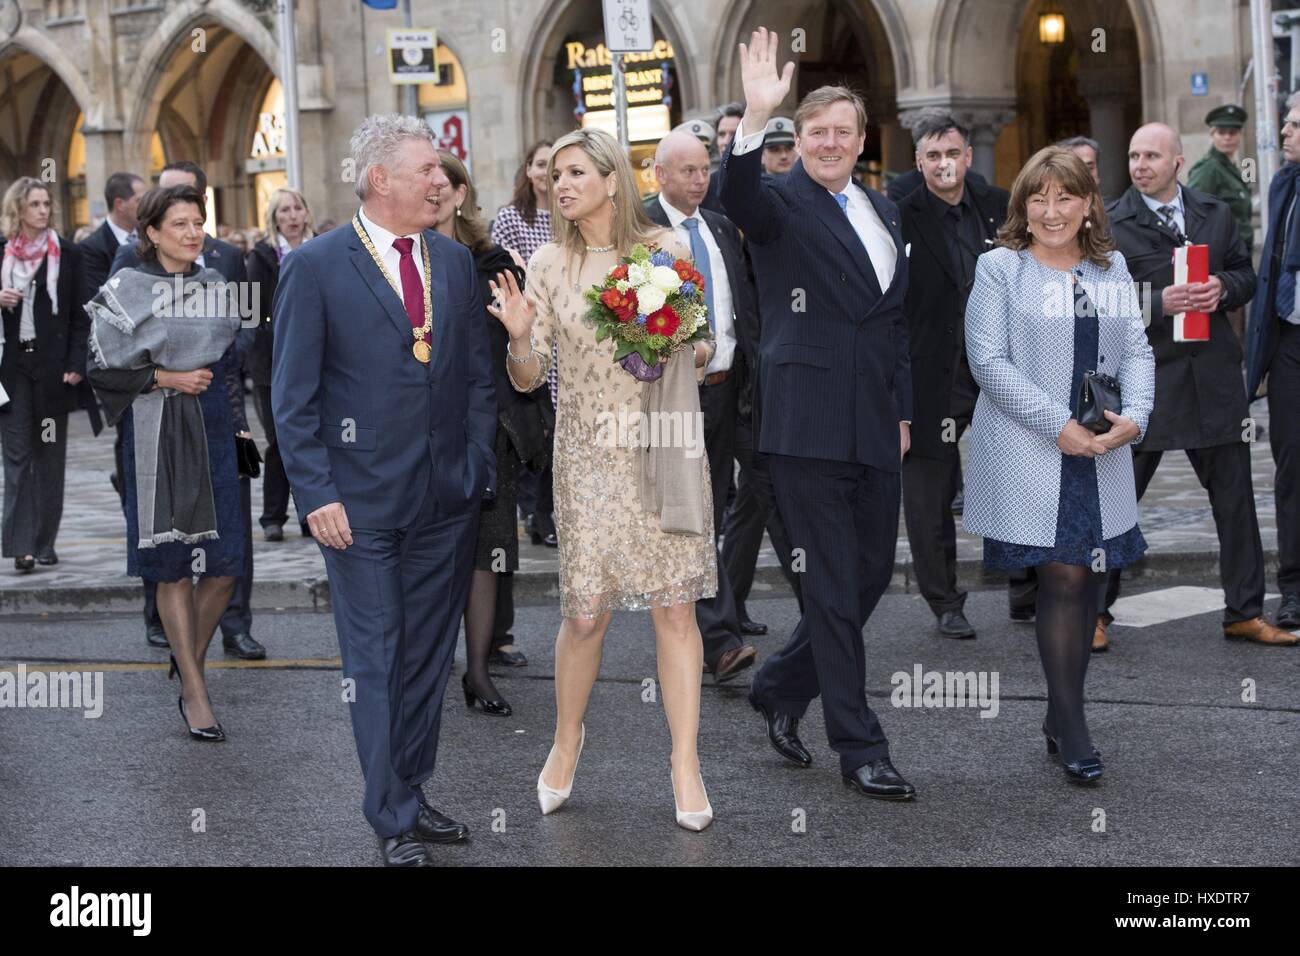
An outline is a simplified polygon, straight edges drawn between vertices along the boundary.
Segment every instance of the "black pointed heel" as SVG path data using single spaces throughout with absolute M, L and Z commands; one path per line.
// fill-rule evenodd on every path
M 462 688 L 467 708 L 474 709 L 476 705 L 482 709 L 485 714 L 508 717 L 512 715 L 512 708 L 504 699 L 496 700 L 489 700 L 480 696 L 470 688 L 468 681 L 468 673 L 462 676 Z
M 183 678 L 180 678 L 178 665 L 173 652 L 173 654 L 169 654 L 170 664 L 168 674 L 168 680 L 175 678 L 180 679 L 182 688 L 183 688 Z
M 189 725 L 184 703 L 183 695 L 178 700 L 178 708 L 191 738 L 196 740 L 210 742 L 221 742 L 226 740 L 226 736 L 222 727 L 219 722 L 213 726 L 205 728 L 197 728 Z
M 1096 757 L 1076 761 L 1063 761 L 1062 766 L 1067 778 L 1076 783 L 1085 784 L 1094 783 L 1102 777 L 1103 771 L 1102 761 Z

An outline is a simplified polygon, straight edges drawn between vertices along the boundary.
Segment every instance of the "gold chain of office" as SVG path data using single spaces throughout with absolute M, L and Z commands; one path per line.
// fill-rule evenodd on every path
M 430 287 L 431 283 L 431 269 L 427 246 L 420 235 L 420 242 L 424 271 L 423 295 L 425 320 L 422 327 L 412 326 L 412 333 L 415 340 L 412 346 L 412 351 L 415 358 L 426 365 L 431 359 L 431 346 L 432 312 Z M 405 301 L 402 290 L 389 273 L 361 223 L 359 215 L 352 220 L 354 229 L 368 252 L 399 300 Z

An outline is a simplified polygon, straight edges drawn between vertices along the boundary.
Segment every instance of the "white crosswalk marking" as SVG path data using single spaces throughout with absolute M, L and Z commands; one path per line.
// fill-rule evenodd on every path
M 1111 608 L 1115 624 L 1127 627 L 1145 627 L 1178 619 L 1222 610 L 1224 606 L 1224 592 L 1219 588 L 1184 586 L 1177 586 L 1119 598 Z M 1266 594 L 1266 600 L 1276 598 L 1277 594 Z

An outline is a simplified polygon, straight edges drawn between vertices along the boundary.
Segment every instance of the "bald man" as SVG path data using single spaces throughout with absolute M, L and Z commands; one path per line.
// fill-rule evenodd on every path
M 1242 351 L 1226 312 L 1246 304 L 1254 295 L 1255 273 L 1230 208 L 1219 199 L 1179 184 L 1177 177 L 1185 164 L 1179 133 L 1165 124 L 1153 123 L 1140 127 L 1131 139 L 1128 158 L 1132 187 L 1105 207 L 1115 240 L 1139 289 L 1150 286 L 1151 315 L 1147 333 L 1156 361 L 1156 402 L 1145 437 L 1133 450 L 1133 467 L 1139 501 L 1166 450 L 1184 450 L 1209 497 L 1220 544 L 1220 573 L 1225 596 L 1224 637 L 1273 645 L 1295 644 L 1296 638 L 1263 620 L 1264 564 L 1254 500 L 1249 451 L 1248 407 L 1242 380 Z M 1188 241 L 1209 247 L 1209 281 L 1174 285 L 1173 248 Z M 1173 315 L 1191 310 L 1211 312 L 1209 341 L 1174 342 Z M 1119 594 L 1120 572 L 1112 571 L 1099 613 L 1094 650 L 1105 649 L 1109 606 Z
M 707 149 L 695 136 L 673 130 L 658 145 L 654 170 L 661 192 L 647 203 L 646 212 L 654 222 L 672 229 L 679 242 L 690 250 L 697 270 L 704 276 L 710 324 L 717 346 L 699 389 L 712 484 L 715 535 L 720 534 L 735 453 L 738 408 L 757 346 L 757 315 L 739 231 L 724 216 L 699 208 L 709 187 L 710 161 Z M 733 593 L 719 561 L 717 596 L 697 602 L 697 619 L 704 643 L 704 663 L 718 684 L 730 680 L 755 663 L 757 650 L 743 639 Z

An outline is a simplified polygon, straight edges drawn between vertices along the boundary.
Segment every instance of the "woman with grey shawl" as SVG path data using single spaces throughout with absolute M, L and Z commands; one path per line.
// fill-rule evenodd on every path
M 182 693 L 177 705 L 193 740 L 224 741 L 225 733 L 213 714 L 204 678 L 205 653 L 242 569 L 246 541 L 241 515 L 235 434 L 247 436 L 234 344 L 240 325 L 236 291 L 219 273 L 196 264 L 203 249 L 204 199 L 192 186 L 149 191 L 139 203 L 139 268 L 120 270 L 109 279 L 86 307 L 92 318 L 90 379 L 113 421 L 122 419 L 128 536 L 128 574 L 157 581 L 157 605 L 172 652 L 170 677 L 179 673 Z

